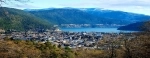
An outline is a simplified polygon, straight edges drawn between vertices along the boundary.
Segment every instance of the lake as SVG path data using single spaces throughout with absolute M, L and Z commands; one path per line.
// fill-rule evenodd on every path
M 122 32 L 119 30 L 116 29 L 118 28 L 59 28 L 63 31 L 67 31 L 74 32 L 110 32 L 108 33 L 112 32 L 116 32 L 114 33 L 118 32 Z

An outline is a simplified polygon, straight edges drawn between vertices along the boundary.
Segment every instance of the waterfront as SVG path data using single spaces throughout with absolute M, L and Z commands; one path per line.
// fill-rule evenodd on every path
M 68 46 L 70 48 L 78 48 L 93 49 L 107 49 L 110 47 L 106 47 L 98 46 L 97 43 L 101 40 L 107 39 L 106 40 L 108 41 L 114 39 L 112 40 L 122 38 L 127 35 L 127 37 L 131 39 L 131 38 L 135 38 L 135 36 L 130 36 L 133 34 L 131 33 L 120 33 L 120 31 L 115 28 L 69 28 L 64 31 L 65 29 L 64 30 L 60 29 L 62 30 L 57 29 L 53 30 L 46 30 L 40 31 L 42 30 L 32 31 L 30 30 L 25 32 L 21 31 L 20 32 L 14 31 L 9 32 L 11 31 L 8 32 L 10 33 L 6 32 L 2 32 L 0 33 L 0 37 L 1 39 L 5 39 L 10 38 L 12 40 L 29 40 L 34 41 L 38 43 L 39 42 L 43 43 L 47 42 L 47 41 L 52 43 L 54 45 L 59 46 L 63 48 L 67 47 Z M 108 45 L 104 45 L 106 46 L 110 46 L 110 44 L 106 44 Z M 73 32 L 66 32 L 66 31 L 69 31 L 69 30 Z M 118 46 L 120 46 L 119 44 Z

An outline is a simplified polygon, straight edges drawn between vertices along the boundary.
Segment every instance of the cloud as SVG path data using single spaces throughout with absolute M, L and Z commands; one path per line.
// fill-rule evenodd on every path
M 81 2 L 76 3 L 71 3 L 67 4 L 63 3 L 59 5 L 70 6 L 81 6 L 79 7 L 84 6 L 82 7 L 89 6 L 95 6 L 100 7 L 111 6 L 112 8 L 112 6 L 116 7 L 120 7 L 123 6 L 121 7 L 128 6 L 141 6 L 146 7 L 150 6 L 150 1 L 148 0 L 76 0 Z
M 40 8 L 38 6 L 34 6 L 34 5 L 28 3 L 32 3 L 30 2 L 26 3 L 28 2 L 22 2 L 25 0 L 22 1 L 18 1 L 20 2 L 14 1 L 10 1 L 6 3 L 3 3 L 2 6 L 7 7 L 20 9 L 33 8 Z
M 21 5 L 16 4 L 16 5 L 13 6 L 20 8 L 37 8 L 39 7 L 27 4 L 23 4 Z
M 146 0 L 125 0 L 127 1 L 117 2 L 113 3 L 115 4 L 110 4 L 113 6 L 136 6 L 149 7 L 150 5 L 150 1 Z
M 59 8 L 66 7 L 81 8 L 100 8 L 114 10 L 118 10 L 130 12 L 141 13 L 150 15 L 150 0 L 29 0 L 34 3 L 21 4 L 17 3 L 15 3 L 19 5 L 10 5 L 10 7 L 19 8 L 28 8 L 32 9 L 45 8 L 54 7 Z
M 11 5 L 7 5 L 6 8 L 7 6 L 11 8 L 24 9 L 30 9 L 35 8 L 33 9 L 40 8 L 40 7 L 35 6 L 28 4 L 13 4 Z
M 86 8 L 94 7 L 107 9 L 114 10 L 119 10 L 129 12 L 137 13 L 150 15 L 150 11 L 149 13 L 150 9 L 150 0 L 75 0 L 80 2 L 74 2 L 65 4 L 65 3 L 60 4 L 60 5 L 65 7 L 65 6 L 69 7 L 73 7 Z

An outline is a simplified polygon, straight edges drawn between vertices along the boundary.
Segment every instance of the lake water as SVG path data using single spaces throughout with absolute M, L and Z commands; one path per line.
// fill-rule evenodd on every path
M 61 28 L 62 31 L 66 31 L 75 32 L 110 32 L 108 33 L 113 32 L 122 32 L 119 30 L 116 29 L 118 28 Z

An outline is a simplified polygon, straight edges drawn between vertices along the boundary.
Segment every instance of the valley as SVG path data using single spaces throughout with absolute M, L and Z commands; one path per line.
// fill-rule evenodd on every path
M 18 9 L 3 7 L 1 7 L 0 10 L 0 58 L 53 58 L 81 58 L 85 57 L 90 58 L 148 58 L 149 56 L 149 44 L 150 46 L 149 38 L 150 30 L 149 25 L 150 27 L 149 19 L 150 21 L 150 16 L 142 14 L 139 14 L 121 11 L 111 10 L 106 10 L 98 8 L 57 8 L 35 9 L 26 9 L 22 10 Z M 117 30 L 130 30 L 129 32 L 125 32 L 119 31 Z M 139 28 L 143 28 L 140 31 Z M 136 32 L 130 32 L 132 31 L 138 31 Z M 74 30 L 76 31 L 71 31 Z

